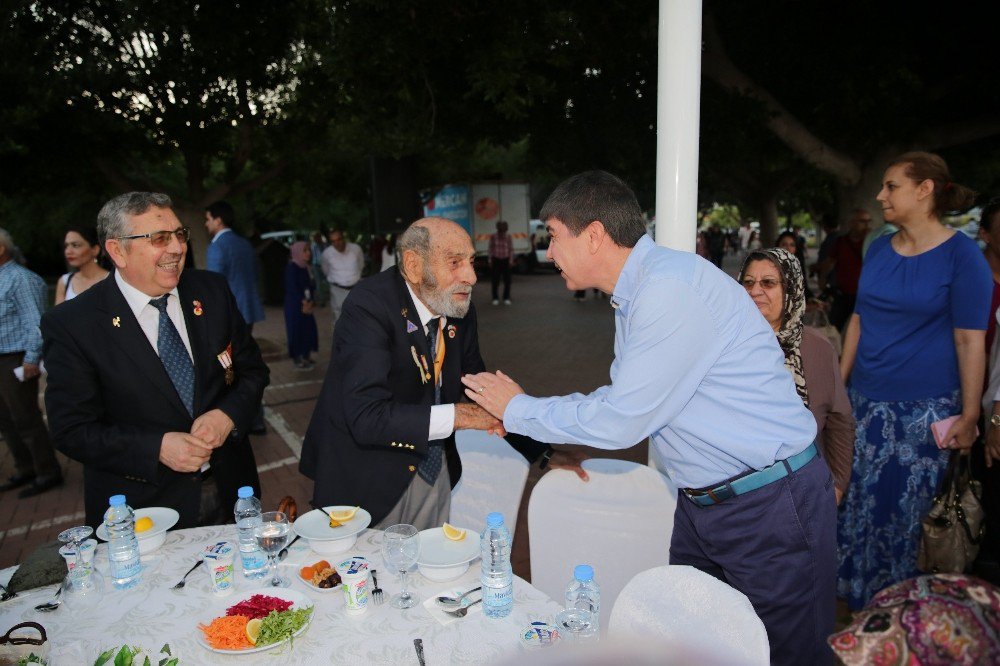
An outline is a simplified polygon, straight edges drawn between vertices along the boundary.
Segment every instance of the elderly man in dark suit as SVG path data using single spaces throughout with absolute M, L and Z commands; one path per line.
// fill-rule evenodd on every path
M 108 201 L 98 215 L 98 229 L 108 255 L 115 264 L 115 275 L 47 313 L 41 322 L 48 378 L 45 398 L 50 428 L 57 449 L 83 463 L 86 523 L 100 524 L 110 495 L 123 493 L 132 507 L 163 505 L 180 512 L 179 528 L 228 521 L 238 486 L 249 485 L 260 491 L 254 456 L 245 434 L 270 376 L 224 278 L 208 271 L 183 270 L 189 234 L 172 210 L 169 196 L 135 191 Z
M 376 527 L 408 522 L 423 530 L 448 520 L 451 487 L 460 479 L 461 466 L 453 435 L 456 429 L 479 429 L 505 434 L 500 423 L 474 404 L 462 401 L 461 375 L 483 371 L 485 366 L 479 350 L 475 308 L 471 306 L 475 252 L 469 235 L 456 223 L 440 218 L 426 218 L 413 223 L 397 242 L 401 264 L 361 281 L 349 294 L 335 328 L 333 359 L 304 440 L 300 470 L 315 481 L 314 505 L 361 505 L 370 512 Z M 584 456 L 557 451 L 519 435 L 507 439 L 527 460 L 544 459 L 544 464 L 573 469 L 584 479 L 587 475 L 578 465 Z

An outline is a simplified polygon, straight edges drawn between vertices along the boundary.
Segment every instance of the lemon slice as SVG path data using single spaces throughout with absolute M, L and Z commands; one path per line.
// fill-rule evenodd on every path
M 252 645 L 256 645 L 258 638 L 260 634 L 263 621 L 261 618 L 256 618 L 248 621 L 245 630 L 246 636 Z
M 329 516 L 332 521 L 343 523 L 351 520 L 358 511 L 359 507 L 353 507 L 355 508 L 339 511 L 330 511 Z
M 442 527 L 443 532 L 446 538 L 453 541 L 462 541 L 466 536 L 468 530 L 457 528 L 447 523 L 444 523 Z
M 135 523 L 135 532 L 138 533 L 146 532 L 154 527 L 154 522 L 150 517 L 146 516 L 138 519 Z

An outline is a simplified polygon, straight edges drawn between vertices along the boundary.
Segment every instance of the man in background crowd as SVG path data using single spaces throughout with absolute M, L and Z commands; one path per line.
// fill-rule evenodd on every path
M 47 286 L 42 278 L 15 261 L 16 248 L 12 238 L 6 230 L 0 228 L 0 432 L 10 451 L 15 465 L 15 473 L 0 485 L 0 492 L 27 486 L 19 492 L 20 499 L 34 496 L 63 484 L 63 478 L 38 402 L 42 338 L 38 327 L 47 299 Z
M 499 292 L 498 288 L 501 280 L 503 281 L 503 301 L 505 305 L 511 305 L 511 271 L 514 261 L 514 255 L 512 239 L 508 233 L 508 222 L 500 220 L 496 224 L 496 233 L 491 235 L 489 241 L 488 260 L 491 271 L 491 283 L 492 305 L 499 305 Z
M 341 314 L 344 302 L 351 289 L 356 285 L 361 278 L 364 265 L 364 255 L 361 248 L 357 244 L 348 242 L 341 230 L 334 229 L 329 233 L 330 246 L 323 251 L 321 258 L 322 269 L 329 287 L 332 319 L 334 325 Z

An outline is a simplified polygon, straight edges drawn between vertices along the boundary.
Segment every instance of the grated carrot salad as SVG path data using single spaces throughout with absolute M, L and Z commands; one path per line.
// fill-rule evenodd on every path
M 247 617 L 238 615 L 233 616 L 224 616 L 215 618 L 209 625 L 199 625 L 210 645 L 216 649 L 238 650 L 253 647 L 246 635 L 246 627 L 249 621 Z

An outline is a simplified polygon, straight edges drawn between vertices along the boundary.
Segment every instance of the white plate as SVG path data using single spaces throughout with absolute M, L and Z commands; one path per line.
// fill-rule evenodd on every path
M 354 517 L 339 527 L 331 528 L 329 524 L 329 517 L 317 508 L 299 517 L 293 524 L 293 530 L 298 534 L 312 541 L 328 541 L 346 538 L 357 534 L 369 526 L 371 522 L 371 514 L 363 509 L 358 509 Z M 351 506 L 337 505 L 323 507 L 328 511 L 345 511 L 355 508 Z
M 141 533 L 137 532 L 136 536 L 140 541 L 160 534 L 173 527 L 179 521 L 179 514 L 175 509 L 164 507 L 147 507 L 134 510 L 135 517 L 136 521 L 143 517 L 148 517 L 153 520 L 154 525 L 151 529 Z M 102 523 L 98 527 L 96 531 L 96 536 L 104 541 L 109 541 L 106 525 Z
M 221 654 L 247 654 L 266 651 L 286 644 L 287 640 L 263 646 L 246 648 L 241 650 L 214 649 L 207 641 L 198 625 L 209 625 L 212 620 L 225 614 L 226 609 L 257 594 L 262 594 L 293 602 L 291 609 L 309 608 L 314 606 L 314 602 L 302 593 L 288 589 L 266 587 L 220 599 L 213 599 L 211 606 L 212 614 L 202 617 L 195 627 L 197 634 L 197 642 L 206 649 Z M 306 624 L 293 634 L 293 639 L 301 635 L 310 625 L 315 613 L 315 609 Z
M 423 567 L 433 568 L 440 567 L 453 567 L 469 563 L 480 556 L 480 545 L 477 533 L 473 530 L 467 528 L 465 538 L 460 541 L 453 541 L 446 538 L 442 529 L 438 527 L 420 531 L 420 551 L 417 564 Z
M 307 588 L 318 593 L 324 594 L 342 590 L 342 585 L 339 584 L 329 588 L 321 588 L 312 584 L 312 582 L 304 579 L 300 576 L 297 570 L 294 574 L 297 581 Z

